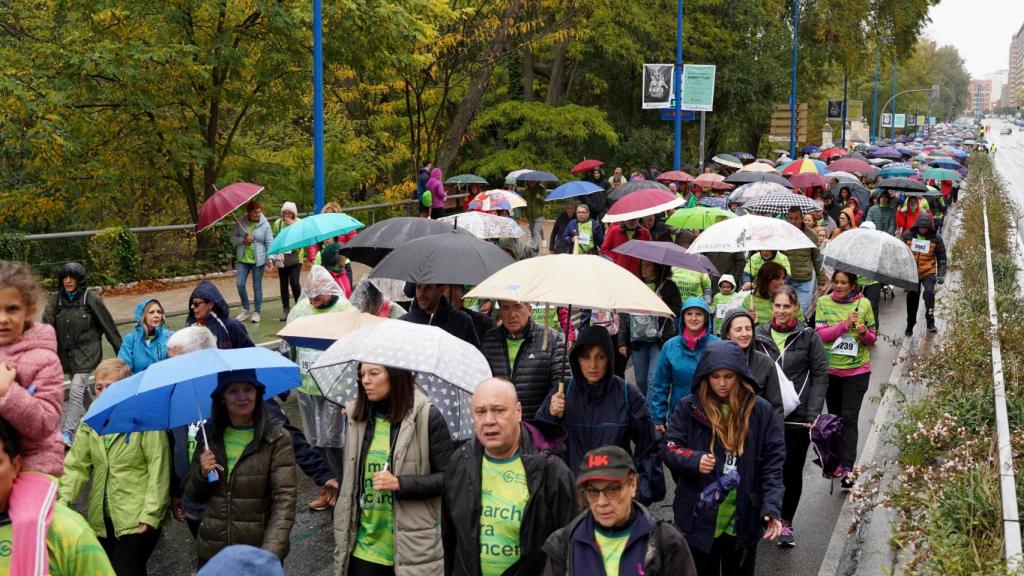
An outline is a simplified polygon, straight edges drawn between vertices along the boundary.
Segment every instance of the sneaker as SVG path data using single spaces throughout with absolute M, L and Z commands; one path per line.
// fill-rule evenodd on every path
M 911 337 L 913 336 L 914 328 L 913 326 L 908 326 L 905 331 L 905 333 L 904 333 L 906 337 Z
M 850 490 L 854 487 L 855 483 L 852 475 L 848 474 L 841 479 L 840 483 L 843 490 Z
M 239 313 L 236 317 L 236 318 L 239 322 L 243 322 L 251 317 L 251 312 L 248 310 L 243 310 L 243 311 Z
M 255 324 L 260 323 L 261 319 L 260 313 L 259 312 L 255 312 L 251 315 L 250 320 L 250 322 Z
M 782 520 L 782 529 L 777 541 L 778 546 L 781 548 L 795 548 L 795 533 L 790 522 Z
M 927 326 L 927 331 L 932 334 L 937 333 L 937 328 L 934 322 L 930 322 Z
M 331 490 L 325 487 L 321 487 L 321 490 L 319 496 L 308 504 L 308 509 L 315 511 L 321 511 L 326 510 L 331 507 L 330 502 L 333 494 Z
M 281 322 L 287 322 L 288 316 L 290 312 L 290 310 L 285 308 L 282 314 L 279 318 L 280 323 Z
M 65 446 L 69 448 L 72 446 L 74 437 L 72 431 L 63 431 L 62 435 Z

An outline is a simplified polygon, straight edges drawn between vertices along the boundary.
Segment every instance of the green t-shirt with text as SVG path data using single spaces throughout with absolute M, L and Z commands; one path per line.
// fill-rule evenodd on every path
M 255 264 L 256 262 L 254 243 L 249 243 L 251 244 L 245 245 L 242 256 L 239 260 L 239 262 L 247 264 Z M 248 235 L 252 236 L 255 229 L 259 222 L 248 222 Z
M 254 438 L 254 426 L 239 427 L 229 426 L 224 433 L 225 454 L 227 459 L 226 471 L 229 478 L 237 462 L 245 448 Z
M 595 526 L 594 536 L 599 551 L 602 557 L 605 574 L 607 576 L 618 576 L 620 573 L 620 562 L 632 531 L 631 527 L 621 531 L 615 532 L 604 531 L 600 526 Z
M 593 220 L 589 220 L 584 223 L 578 223 L 578 228 L 579 248 L 582 251 L 588 251 L 594 249 L 593 224 Z
M 694 271 L 682 268 L 673 268 L 671 278 L 679 290 L 681 298 L 684 303 L 690 297 L 703 298 L 706 290 L 710 290 L 712 285 L 710 276 L 708 274 Z
M 529 495 L 524 466 L 518 454 L 506 459 L 493 459 L 485 454 L 482 463 L 480 535 L 480 563 L 482 576 L 499 576 L 520 559 L 520 529 Z
M 391 424 L 385 417 L 375 416 L 373 436 L 365 459 L 363 474 L 364 482 L 356 545 L 353 551 L 354 556 L 368 562 L 388 566 L 394 566 L 394 537 L 393 492 L 377 492 L 372 488 L 374 474 L 384 470 L 390 458 L 390 442 Z
M 49 560 L 49 573 L 53 576 L 115 576 L 114 571 L 107 556 L 98 541 L 96 536 L 84 518 L 63 504 L 55 503 L 53 509 L 51 523 L 47 531 L 46 543 Z M 9 564 L 12 551 L 11 522 L 4 512 L 0 517 L 0 574 L 10 574 Z

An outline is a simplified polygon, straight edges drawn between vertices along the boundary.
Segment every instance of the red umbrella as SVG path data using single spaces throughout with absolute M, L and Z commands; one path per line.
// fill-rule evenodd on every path
M 649 215 L 654 215 L 679 206 L 686 202 L 674 193 L 652 188 L 653 189 L 644 189 L 629 193 L 614 203 L 602 219 L 605 223 L 619 222 Z
M 668 171 L 660 174 L 656 179 L 657 181 L 683 183 L 694 181 L 694 177 L 682 171 Z
M 725 178 L 724 176 L 718 174 L 708 173 L 703 173 L 696 177 L 692 182 L 695 185 L 699 185 L 702 189 L 721 190 L 729 190 L 734 189 L 732 185 L 724 182 Z
M 790 182 L 794 188 L 805 189 L 809 189 L 815 186 L 824 188 L 826 186 L 827 182 L 825 177 L 816 173 L 802 173 L 793 175 L 790 179 Z
M 227 186 L 219 190 L 205 201 L 200 209 L 196 226 L 196 233 L 201 232 L 209 228 L 232 212 L 245 204 L 265 188 L 261 185 L 243 182 L 239 182 Z
M 823 161 L 827 161 L 831 159 L 837 159 L 845 156 L 849 153 L 841 148 L 833 147 L 822 151 L 817 158 Z
M 832 171 L 843 171 L 862 175 L 870 172 L 875 169 L 867 162 L 853 158 L 844 158 L 831 162 L 828 168 Z
M 584 160 L 577 164 L 572 168 L 571 173 L 580 173 L 588 171 L 601 166 L 604 164 L 601 160 L 591 159 L 589 160 Z

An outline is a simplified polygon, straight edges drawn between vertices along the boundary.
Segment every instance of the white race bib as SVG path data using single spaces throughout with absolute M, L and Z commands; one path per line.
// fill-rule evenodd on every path
M 584 245 L 589 245 L 591 242 L 591 236 L 590 234 L 580 233 L 578 237 L 579 237 L 579 244 Z
M 297 355 L 298 365 L 300 369 L 300 373 L 304 375 L 308 374 L 311 367 L 322 353 L 323 351 L 306 349 L 299 349 Z
M 830 353 L 842 356 L 855 357 L 858 355 L 859 347 L 859 343 L 849 334 L 845 334 L 834 342 Z
M 716 318 L 723 319 L 727 310 L 728 303 L 724 304 L 717 304 L 715 314 Z
M 737 466 L 737 462 L 738 458 L 736 454 L 727 452 L 725 460 L 723 467 L 723 475 L 727 474 L 733 470 L 736 470 Z
M 921 253 L 928 253 L 930 249 L 931 241 L 926 239 L 911 239 L 911 248 L 912 252 Z

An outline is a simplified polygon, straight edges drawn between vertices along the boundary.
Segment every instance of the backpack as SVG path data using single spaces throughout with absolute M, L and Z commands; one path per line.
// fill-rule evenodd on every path
M 420 197 L 420 202 L 422 206 L 429 208 L 432 206 L 432 193 L 429 189 L 425 189 Z
M 811 444 L 815 454 L 814 463 L 822 468 L 822 477 L 829 479 L 834 478 L 841 467 L 844 454 L 842 428 L 842 422 L 840 417 L 825 413 L 818 417 L 810 431 Z

